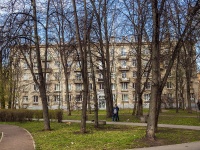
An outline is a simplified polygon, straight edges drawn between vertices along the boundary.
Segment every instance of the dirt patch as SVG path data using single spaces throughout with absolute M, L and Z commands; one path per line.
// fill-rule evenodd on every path
M 167 145 L 166 140 L 167 139 L 161 139 L 149 140 L 145 138 L 141 138 L 143 139 L 139 139 L 132 142 L 137 143 L 138 143 L 138 147 L 151 147 L 158 146 Z

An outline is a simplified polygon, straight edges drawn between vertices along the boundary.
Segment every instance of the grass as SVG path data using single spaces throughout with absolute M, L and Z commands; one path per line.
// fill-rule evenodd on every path
M 31 121 L 33 122 L 25 122 L 21 123 L 13 122 L 8 124 L 14 124 L 25 128 L 30 131 L 36 143 L 36 150 L 67 150 L 80 150 L 78 149 L 87 150 L 100 150 L 104 149 L 109 150 L 116 149 L 116 150 L 136 148 L 141 147 L 145 147 L 162 145 L 171 144 L 175 144 L 187 142 L 200 141 L 200 131 L 177 129 L 160 128 L 156 134 L 156 141 L 154 142 L 148 141 L 144 138 L 146 130 L 146 127 L 121 126 L 117 125 L 101 125 L 99 129 L 94 128 L 92 124 L 87 124 L 87 134 L 80 134 L 80 124 L 76 123 L 69 125 L 65 123 L 60 123 L 52 122 L 51 125 L 52 131 L 43 131 L 43 122 Z M 200 121 L 195 113 L 189 114 L 184 111 L 181 111 L 177 114 L 173 112 L 176 110 L 168 110 L 160 114 L 159 123 L 178 124 L 196 125 L 200 125 Z M 131 122 L 138 122 L 139 120 L 135 117 L 131 115 L 131 110 L 120 110 L 120 121 L 125 121 L 129 118 Z M 80 119 L 81 111 L 73 111 L 71 116 L 64 116 L 64 119 L 69 119 L 71 120 L 76 119 Z M 111 118 L 105 118 L 105 111 L 100 111 L 99 119 L 111 121 Z M 88 114 L 88 118 L 92 119 L 94 114 Z

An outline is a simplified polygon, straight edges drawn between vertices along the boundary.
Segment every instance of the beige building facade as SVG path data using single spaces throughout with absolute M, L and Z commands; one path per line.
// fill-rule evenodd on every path
M 136 51 L 137 43 L 117 42 L 113 42 L 110 46 L 111 80 L 112 84 L 111 86 L 114 104 L 116 102 L 118 106 L 122 108 L 133 108 L 136 98 L 137 97 L 135 93 L 136 87 L 136 81 L 137 77 L 136 73 L 137 69 L 137 63 L 136 56 L 138 55 Z M 61 65 L 60 55 L 54 46 L 48 49 L 46 76 L 46 92 L 47 92 L 49 108 L 52 109 L 56 109 L 60 108 L 65 109 L 67 108 L 67 104 L 65 100 L 66 94 L 65 77 L 62 64 Z M 17 74 L 15 74 L 15 79 L 17 79 L 16 96 L 16 100 L 15 100 L 17 108 L 21 107 L 31 109 L 42 109 L 42 105 L 41 100 L 39 94 L 38 86 L 34 83 L 33 78 L 28 65 L 23 57 L 27 57 L 25 55 L 20 57 L 19 66 L 19 70 Z M 81 66 L 80 61 L 71 58 L 66 65 L 70 66 L 69 70 L 69 94 L 70 104 L 72 109 L 77 109 L 81 108 L 82 98 L 83 82 L 81 74 Z M 142 89 L 144 86 L 143 99 L 143 103 L 144 107 L 149 107 L 149 102 L 151 94 L 151 73 L 149 76 L 146 68 L 148 66 L 150 58 L 150 49 L 148 44 L 144 43 L 142 46 L 141 56 L 142 58 Z M 104 89 L 103 76 L 101 72 L 102 68 L 102 62 L 96 58 L 93 58 L 94 63 L 99 109 L 106 109 L 106 102 L 104 93 Z M 163 91 L 163 99 L 166 99 L 168 101 L 172 100 L 172 105 L 175 104 L 175 69 L 173 68 Z M 194 75 L 191 82 L 191 97 L 194 101 L 198 99 L 199 84 L 197 76 Z M 94 85 L 92 83 L 91 78 L 89 78 L 90 100 L 91 107 L 93 107 L 93 92 L 92 90 Z M 165 73 L 167 64 L 167 56 L 161 63 L 161 67 L 160 67 L 162 76 Z M 35 63 L 33 57 L 33 63 L 34 74 L 38 79 L 37 70 L 37 64 L 35 60 Z M 43 67 L 45 63 L 43 53 L 41 53 L 42 63 Z M 162 51 L 170 51 L 167 47 L 163 46 Z M 184 93 L 183 97 L 186 98 L 186 85 L 184 88 Z M 45 49 L 41 46 L 41 52 Z M 148 80 L 146 80 L 147 77 L 148 75 Z

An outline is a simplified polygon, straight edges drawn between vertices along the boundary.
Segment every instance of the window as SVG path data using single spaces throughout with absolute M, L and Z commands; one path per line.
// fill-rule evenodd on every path
M 72 99 L 72 95 L 69 94 L 68 96 L 68 100 L 71 101 Z
M 143 75 L 143 77 L 147 77 L 148 76 L 148 72 L 145 71 Z
M 115 90 L 115 84 L 113 83 L 111 83 L 111 89 L 114 90 Z
M 46 91 L 49 91 L 49 85 L 46 85 Z
M 37 62 L 34 62 L 33 65 L 33 69 L 37 69 L 38 65 Z
M 82 80 L 82 76 L 80 72 L 77 72 L 76 75 L 76 80 Z
M 76 84 L 76 91 L 81 91 L 82 89 L 82 84 Z
M 104 67 L 102 67 L 102 62 L 100 60 L 98 63 L 98 67 L 100 70 Z
M 93 84 L 91 82 L 89 85 L 89 90 L 92 90 L 93 88 Z
M 114 94 L 112 94 L 113 101 L 117 100 L 116 99 L 116 95 Z
M 33 96 L 33 103 L 38 103 L 38 96 Z
M 144 99 L 145 101 L 149 101 L 150 99 L 150 95 L 151 97 L 150 93 L 146 93 L 145 95 L 144 93 Z
M 111 73 L 111 78 L 115 78 L 115 73 Z
M 55 61 L 55 66 L 59 68 L 60 68 L 60 62 L 59 61 Z M 47 66 L 47 68 L 48 68 L 48 67 Z
M 60 84 L 55 84 L 55 91 L 60 91 Z
M 144 54 L 147 55 L 149 54 L 149 49 L 145 48 L 144 50 Z
M 78 103 L 78 101 L 82 101 L 82 95 L 76 95 L 75 99 Z
M 29 77 L 28 74 L 24 74 L 23 76 L 23 80 L 28 80 Z
M 28 69 L 28 66 L 26 62 L 24 62 L 23 67 L 24 69 Z
M 126 56 L 127 55 L 126 50 L 125 48 L 121 48 L 121 56 Z
M 99 83 L 99 89 L 102 90 L 104 89 L 104 84 L 103 83 Z
M 46 73 L 46 81 L 49 81 L 49 78 L 50 74 L 48 73 Z
M 167 82 L 167 89 L 172 89 L 172 83 L 171 82 Z
M 67 67 L 71 67 L 72 63 L 72 61 L 67 61 L 67 65 L 66 63 Z
M 137 66 L 137 62 L 136 59 L 133 59 L 132 62 L 132 66 L 135 67 Z
M 72 85 L 70 84 L 68 84 L 68 90 L 71 91 L 72 89 Z
M 28 96 L 23 96 L 23 101 L 24 103 L 28 102 Z
M 133 78 L 137 77 L 136 71 L 133 71 Z
M 128 94 L 122 94 L 122 101 L 128 101 Z
M 81 67 L 81 63 L 82 62 L 78 61 L 76 63 L 76 69 L 80 69 Z
M 122 78 L 126 78 L 126 71 L 123 71 L 122 74 Z
M 114 49 L 112 48 L 110 52 L 110 56 L 113 57 L 114 55 Z
M 60 101 L 60 95 L 54 95 L 54 102 L 56 102 Z
M 47 68 L 50 68 L 50 64 L 51 63 L 47 62 L 46 63 Z
M 171 93 L 167 93 L 167 97 L 170 98 L 174 97 L 173 96 L 173 94 Z
M 39 91 L 39 86 L 35 84 L 34 85 L 34 91 Z
M 102 73 L 99 73 L 99 79 L 103 79 L 103 77 Z
M 122 68 L 126 68 L 126 60 L 122 60 L 121 63 Z
M 141 63 L 143 63 L 143 66 L 147 66 L 148 62 L 149 61 L 145 60 Z
M 122 90 L 127 90 L 128 88 L 128 83 L 124 82 L 121 84 L 122 88 L 121 86 Z
M 135 89 L 136 87 L 136 83 L 132 83 L 132 88 Z
M 55 79 L 59 81 L 60 79 L 60 73 L 58 72 L 56 72 L 54 73 Z
M 35 73 L 35 76 L 36 80 L 39 80 L 39 74 Z
M 146 90 L 150 90 L 151 88 L 151 83 L 149 82 L 145 82 L 144 85 Z

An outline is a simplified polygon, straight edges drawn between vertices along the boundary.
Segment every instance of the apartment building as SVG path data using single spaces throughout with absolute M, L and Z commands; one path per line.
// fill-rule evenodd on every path
M 112 94 L 114 103 L 117 103 L 119 107 L 124 108 L 133 108 L 135 101 L 137 97 L 135 93 L 137 74 L 137 61 L 136 56 L 138 55 L 136 51 L 137 43 L 130 43 L 123 41 L 115 42 L 110 43 L 110 54 L 111 76 L 111 82 Z M 66 109 L 67 105 L 65 98 L 66 94 L 65 77 L 62 64 L 61 65 L 60 55 L 54 46 L 48 49 L 47 60 L 45 60 L 41 55 L 43 67 L 45 62 L 47 66 L 46 71 L 46 88 L 48 103 L 50 109 L 54 109 L 61 108 Z M 28 66 L 26 62 L 22 57 L 26 57 L 26 53 L 24 56 L 20 56 L 21 58 L 19 62 L 19 70 L 17 75 L 16 100 L 16 107 L 22 107 L 32 109 L 42 109 L 42 105 L 39 93 L 38 87 L 33 81 L 32 75 Z M 69 77 L 69 82 L 68 86 L 69 90 L 69 96 L 70 104 L 72 109 L 77 109 L 81 108 L 82 98 L 83 82 L 81 74 L 81 64 L 79 60 L 71 57 L 68 61 L 66 65 L 70 66 Z M 151 94 L 151 73 L 149 74 L 146 68 L 149 64 L 150 56 L 150 49 L 148 43 L 143 43 L 141 52 L 142 64 L 141 70 L 142 74 L 142 89 L 144 86 L 143 99 L 143 103 L 144 107 L 148 107 Z M 99 109 L 105 109 L 106 103 L 104 92 L 104 87 L 103 76 L 101 72 L 102 68 L 102 64 L 100 60 L 96 58 L 92 58 L 95 60 L 94 64 L 96 65 L 95 70 L 96 83 L 97 89 L 98 101 Z M 163 98 L 165 102 L 165 106 L 170 100 L 172 106 L 175 102 L 175 68 L 173 68 L 169 76 L 165 87 L 163 91 Z M 196 100 L 198 97 L 198 91 L 199 83 L 196 74 L 196 69 L 194 69 L 193 77 L 191 83 L 191 99 Z M 163 52 L 164 59 L 162 59 L 160 68 L 162 76 L 165 73 L 168 59 L 168 56 Z M 93 85 L 90 77 L 89 81 L 90 101 L 91 107 L 93 107 Z M 34 53 L 33 55 L 33 61 L 34 63 L 33 68 L 36 78 L 38 78 L 37 71 L 37 64 L 34 60 Z M 163 51 L 168 53 L 170 50 L 167 46 L 163 45 L 162 48 Z M 186 99 L 186 87 L 184 84 L 183 98 Z M 42 53 L 45 47 L 41 46 L 41 51 Z

